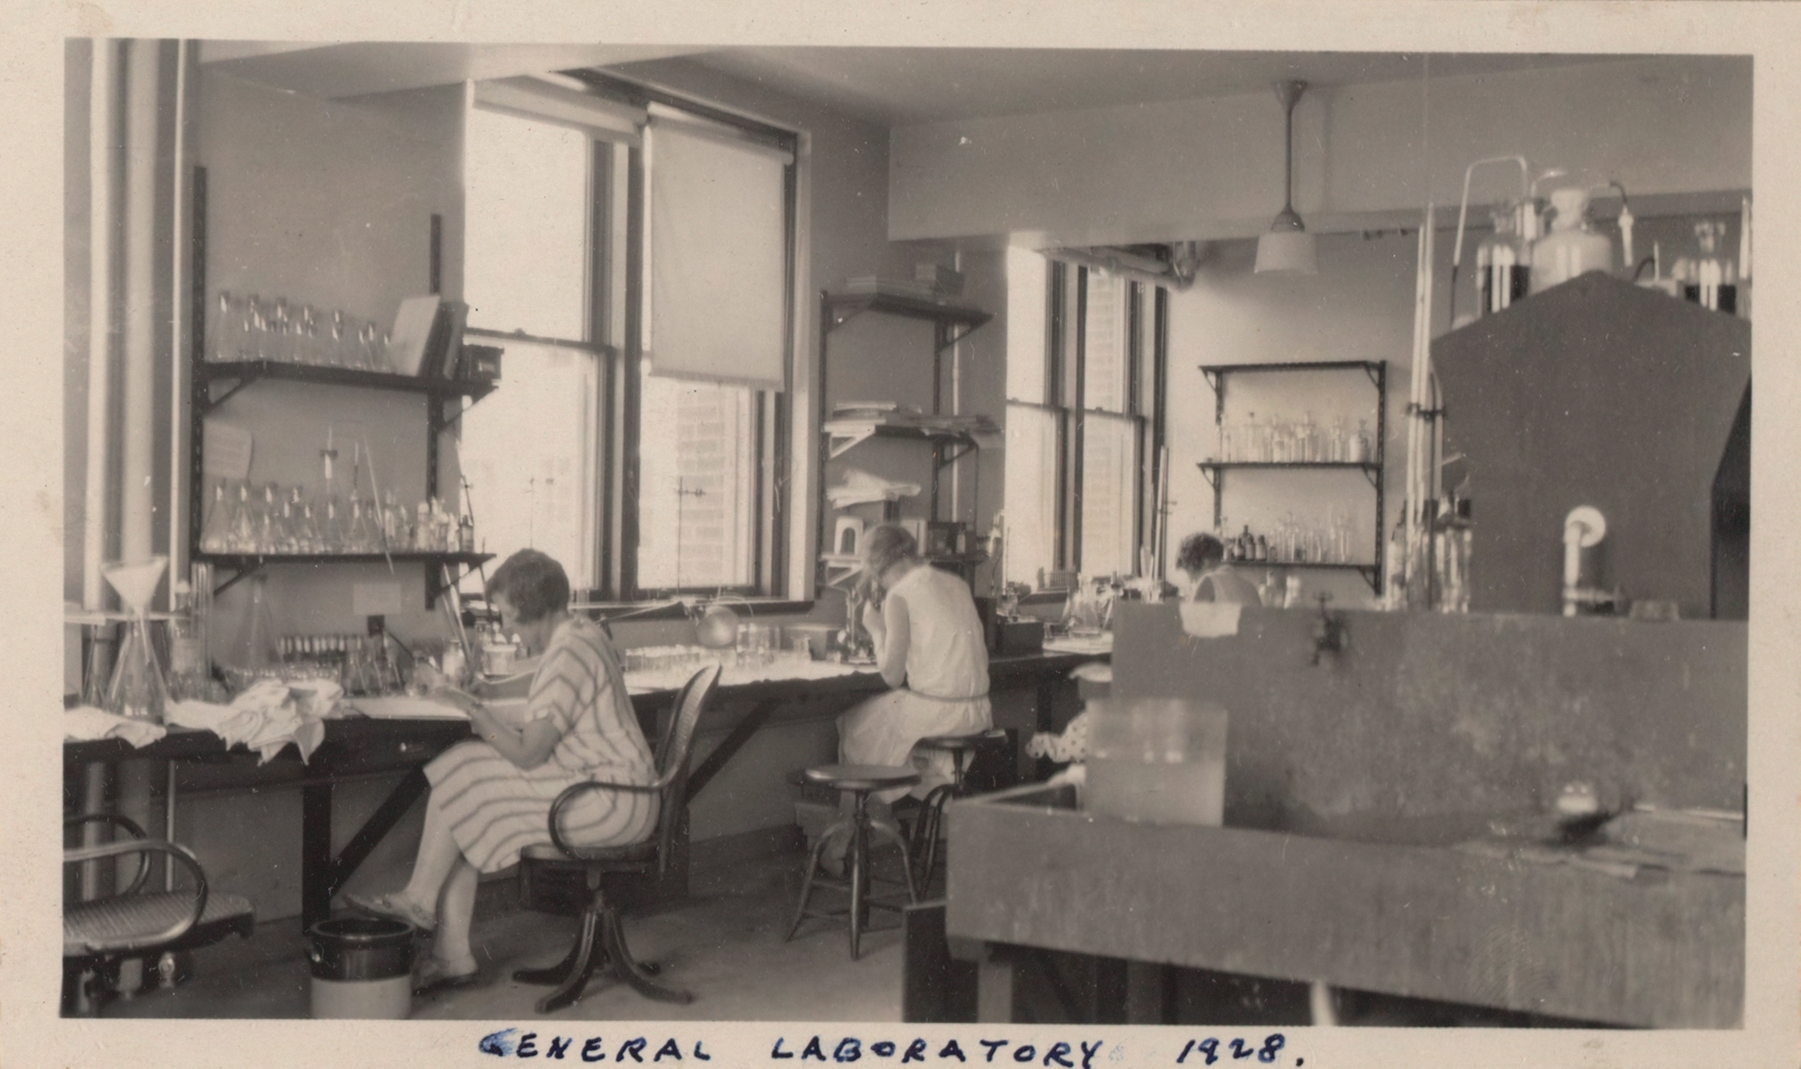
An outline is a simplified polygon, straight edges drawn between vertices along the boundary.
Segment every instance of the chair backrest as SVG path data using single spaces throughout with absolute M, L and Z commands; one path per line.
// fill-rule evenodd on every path
M 678 692 L 671 723 L 658 753 L 658 785 L 661 790 L 658 835 L 658 862 L 659 876 L 666 874 L 676 831 L 685 808 L 686 770 L 697 725 L 710 701 L 722 670 L 719 664 L 710 664 L 699 669 Z

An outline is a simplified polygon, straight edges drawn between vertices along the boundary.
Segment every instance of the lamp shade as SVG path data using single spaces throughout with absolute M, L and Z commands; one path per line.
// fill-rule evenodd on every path
M 1259 237 L 1254 273 L 1317 274 L 1316 244 L 1314 235 L 1303 230 L 1270 230 Z

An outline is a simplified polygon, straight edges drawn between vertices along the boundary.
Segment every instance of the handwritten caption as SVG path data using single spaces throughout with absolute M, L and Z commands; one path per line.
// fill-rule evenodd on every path
M 777 1035 L 766 1057 L 771 1061 L 854 1063 L 865 1059 L 896 1060 L 903 1065 L 915 1062 L 1003 1063 L 1008 1062 L 1074 1069 L 1091 1069 L 1105 1042 L 1057 1041 L 1042 1044 L 984 1037 L 966 1043 L 954 1037 L 940 1042 L 917 1037 L 905 1042 L 885 1039 L 870 1041 L 849 1035 L 832 1041 L 815 1034 L 803 1041 Z M 686 1043 L 672 1036 L 659 1043 L 649 1037 L 637 1036 L 618 1041 L 610 1047 L 603 1036 L 582 1037 L 551 1035 L 511 1028 L 483 1036 L 478 1045 L 479 1052 L 500 1057 L 651 1063 L 713 1060 L 700 1039 Z M 1212 1037 L 1185 1042 L 1173 1064 L 1211 1066 L 1222 1060 L 1246 1060 L 1275 1065 L 1288 1042 L 1282 1033 L 1268 1033 L 1261 1041 Z M 1124 1047 L 1116 1046 L 1107 1060 L 1123 1061 Z M 1305 1060 L 1297 1056 L 1291 1064 L 1301 1068 Z

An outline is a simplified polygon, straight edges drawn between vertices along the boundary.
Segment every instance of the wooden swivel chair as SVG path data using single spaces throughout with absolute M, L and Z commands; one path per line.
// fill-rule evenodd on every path
M 562 961 L 548 968 L 516 970 L 513 979 L 523 983 L 555 985 L 557 989 L 536 1002 L 537 1013 L 551 1013 L 577 1001 L 596 970 L 603 970 L 650 999 L 686 1004 L 694 999 L 690 992 L 663 986 L 653 979 L 655 967 L 635 960 L 628 949 L 613 899 L 619 896 L 621 881 L 666 875 L 674 847 L 674 838 L 684 811 L 687 764 L 696 727 L 712 695 L 722 669 L 711 664 L 697 671 L 678 693 L 673 716 L 657 750 L 658 776 L 652 785 L 639 785 L 589 781 L 566 788 L 553 803 L 549 815 L 550 844 L 529 845 L 521 854 L 520 871 L 528 886 L 549 870 L 580 871 L 588 893 L 576 942 Z M 628 845 L 585 847 L 567 843 L 560 828 L 560 816 L 567 805 L 586 791 L 604 789 L 656 794 L 661 806 L 653 837 Z
M 65 833 L 92 822 L 110 824 L 132 836 L 104 844 L 64 849 L 65 866 L 131 855 L 139 857 L 135 877 L 123 892 L 87 901 L 65 901 L 63 913 L 63 980 L 61 1002 L 63 1015 L 96 1015 L 116 984 L 122 961 L 195 949 L 219 941 L 234 932 L 247 939 L 255 929 L 253 905 L 241 895 L 210 892 L 205 872 L 192 852 L 177 843 L 150 839 L 133 821 L 113 814 L 89 814 L 65 820 Z M 144 892 L 152 853 L 165 854 L 189 873 L 192 886 L 175 890 Z

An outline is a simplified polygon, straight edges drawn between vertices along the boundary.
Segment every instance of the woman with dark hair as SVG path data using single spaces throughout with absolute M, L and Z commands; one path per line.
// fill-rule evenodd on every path
M 1212 534 L 1196 532 L 1182 541 L 1176 564 L 1188 574 L 1193 585 L 1189 600 L 1260 606 L 1261 599 L 1255 585 L 1225 562 L 1224 542 Z
M 937 785 L 951 781 L 950 756 L 940 753 L 913 755 L 914 743 L 927 736 L 977 733 L 991 727 L 987 649 L 983 627 L 968 584 L 959 578 L 930 566 L 921 558 L 916 540 L 904 527 L 884 523 L 864 536 L 864 585 L 871 595 L 863 607 L 862 623 L 873 639 L 880 672 L 891 691 L 861 703 L 839 717 L 840 758 L 844 763 L 919 767 L 923 781 L 910 791 L 921 799 Z M 888 819 L 888 805 L 909 792 L 903 788 L 876 794 L 871 809 L 878 819 Z M 844 843 L 827 847 L 827 858 L 841 858 Z
M 351 905 L 366 912 L 398 918 L 435 933 L 432 955 L 424 962 L 415 986 L 421 990 L 473 983 L 479 971 L 469 940 L 478 877 L 515 864 L 523 846 L 546 842 L 549 806 L 564 788 L 592 778 L 649 785 L 655 778 L 653 759 L 627 693 L 617 654 L 599 624 L 569 611 L 570 587 L 562 566 L 541 551 L 523 550 L 506 559 L 487 584 L 487 597 L 500 613 L 502 624 L 542 657 L 532 679 L 524 719 L 517 724 L 500 718 L 480 700 L 426 669 L 432 696 L 467 711 L 476 739 L 453 746 L 424 767 L 431 785 L 422 837 L 411 878 L 401 891 L 377 896 L 346 895 Z M 595 790 L 568 808 L 564 819 L 570 842 L 586 845 L 624 845 L 652 835 L 658 815 L 655 795 Z

